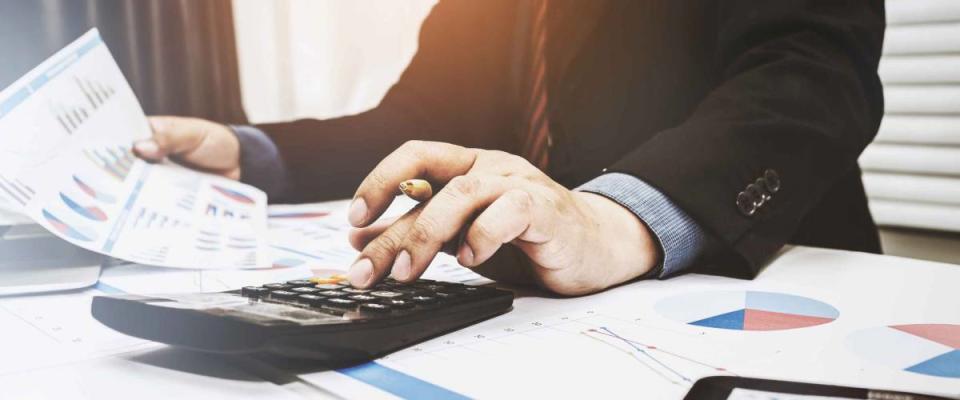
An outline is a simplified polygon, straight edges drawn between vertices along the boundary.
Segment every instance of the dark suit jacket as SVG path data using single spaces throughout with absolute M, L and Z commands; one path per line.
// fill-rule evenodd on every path
M 630 173 L 659 189 L 711 233 L 715 244 L 702 268 L 712 264 L 728 275 L 751 276 L 785 243 L 878 252 L 879 243 L 861 183 L 857 157 L 877 132 L 883 109 L 881 85 L 876 72 L 885 24 L 882 0 L 647 0 L 643 1 L 553 0 L 550 11 L 548 63 L 551 129 L 554 138 L 549 175 L 571 188 L 602 174 L 603 168 Z M 441 0 L 423 24 L 417 55 L 377 108 L 358 115 L 322 121 L 310 120 L 260 126 L 278 145 L 295 187 L 283 201 L 300 201 L 347 197 L 377 162 L 408 139 L 434 140 L 518 153 L 528 79 L 523 73 L 528 53 L 527 29 L 532 2 L 511 0 Z M 780 173 L 781 189 L 753 216 L 744 215 L 737 207 L 737 195 L 770 168 Z

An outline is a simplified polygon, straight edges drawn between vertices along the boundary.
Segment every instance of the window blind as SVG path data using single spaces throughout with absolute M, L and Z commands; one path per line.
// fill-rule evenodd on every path
M 879 72 L 885 88 L 885 116 L 876 139 L 864 152 L 860 159 L 871 210 L 879 225 L 960 232 L 960 0 L 886 0 L 888 27 Z

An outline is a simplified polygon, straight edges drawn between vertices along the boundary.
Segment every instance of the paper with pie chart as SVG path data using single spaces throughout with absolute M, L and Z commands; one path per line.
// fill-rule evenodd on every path
M 150 164 L 137 159 L 131 151 L 132 142 L 151 136 L 149 124 L 134 94 L 96 30 L 92 30 L 56 54 L 0 93 L 0 197 L 58 236 L 78 246 L 128 261 L 159 266 L 191 268 L 263 268 L 271 266 L 266 241 L 266 195 L 253 187 L 212 175 L 195 172 L 171 163 Z
M 960 325 L 952 324 L 900 324 L 863 329 L 851 335 L 847 342 L 852 351 L 869 362 L 921 375 L 945 378 L 960 379 Z
M 667 318 L 693 326 L 730 330 L 751 331 L 767 331 L 797 329 L 830 323 L 839 317 L 839 311 L 831 305 L 811 298 L 783 293 L 758 291 L 705 291 L 669 297 L 657 303 L 656 310 Z

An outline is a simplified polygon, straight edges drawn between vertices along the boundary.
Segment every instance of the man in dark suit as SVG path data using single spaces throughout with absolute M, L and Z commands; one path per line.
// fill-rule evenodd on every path
M 423 24 L 417 55 L 377 108 L 351 117 L 230 128 L 211 122 L 169 117 L 154 118 L 155 139 L 135 145 L 139 155 L 152 160 L 171 155 L 183 163 L 243 180 L 267 190 L 275 201 L 307 201 L 347 196 L 360 181 L 349 216 L 357 228 L 350 240 L 363 252 L 349 274 L 353 285 L 367 286 L 391 273 L 400 280 L 414 280 L 446 242 L 459 243 L 459 262 L 497 278 L 527 278 L 563 294 L 587 293 L 640 277 L 664 277 L 694 268 L 751 277 L 786 243 L 878 252 L 879 243 L 861 183 L 857 157 L 877 132 L 883 109 L 881 85 L 876 72 L 884 30 L 884 2 L 863 0 L 649 0 L 645 1 L 507 0 L 441 0 Z M 409 178 L 424 178 L 443 188 L 428 202 L 396 221 L 373 223 L 395 196 L 397 184 Z M 520 254 L 521 263 L 484 261 Z

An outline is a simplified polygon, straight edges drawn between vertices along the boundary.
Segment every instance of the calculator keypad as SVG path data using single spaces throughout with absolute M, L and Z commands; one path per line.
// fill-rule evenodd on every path
M 241 295 L 255 301 L 277 302 L 342 316 L 348 314 L 353 318 L 373 318 L 394 313 L 410 312 L 422 308 L 430 308 L 448 301 L 479 295 L 484 289 L 460 284 L 423 280 L 419 280 L 406 285 L 390 278 L 370 289 L 358 289 L 332 280 L 315 278 L 310 280 L 294 280 L 281 283 L 270 283 L 259 286 L 249 286 L 241 289 Z

